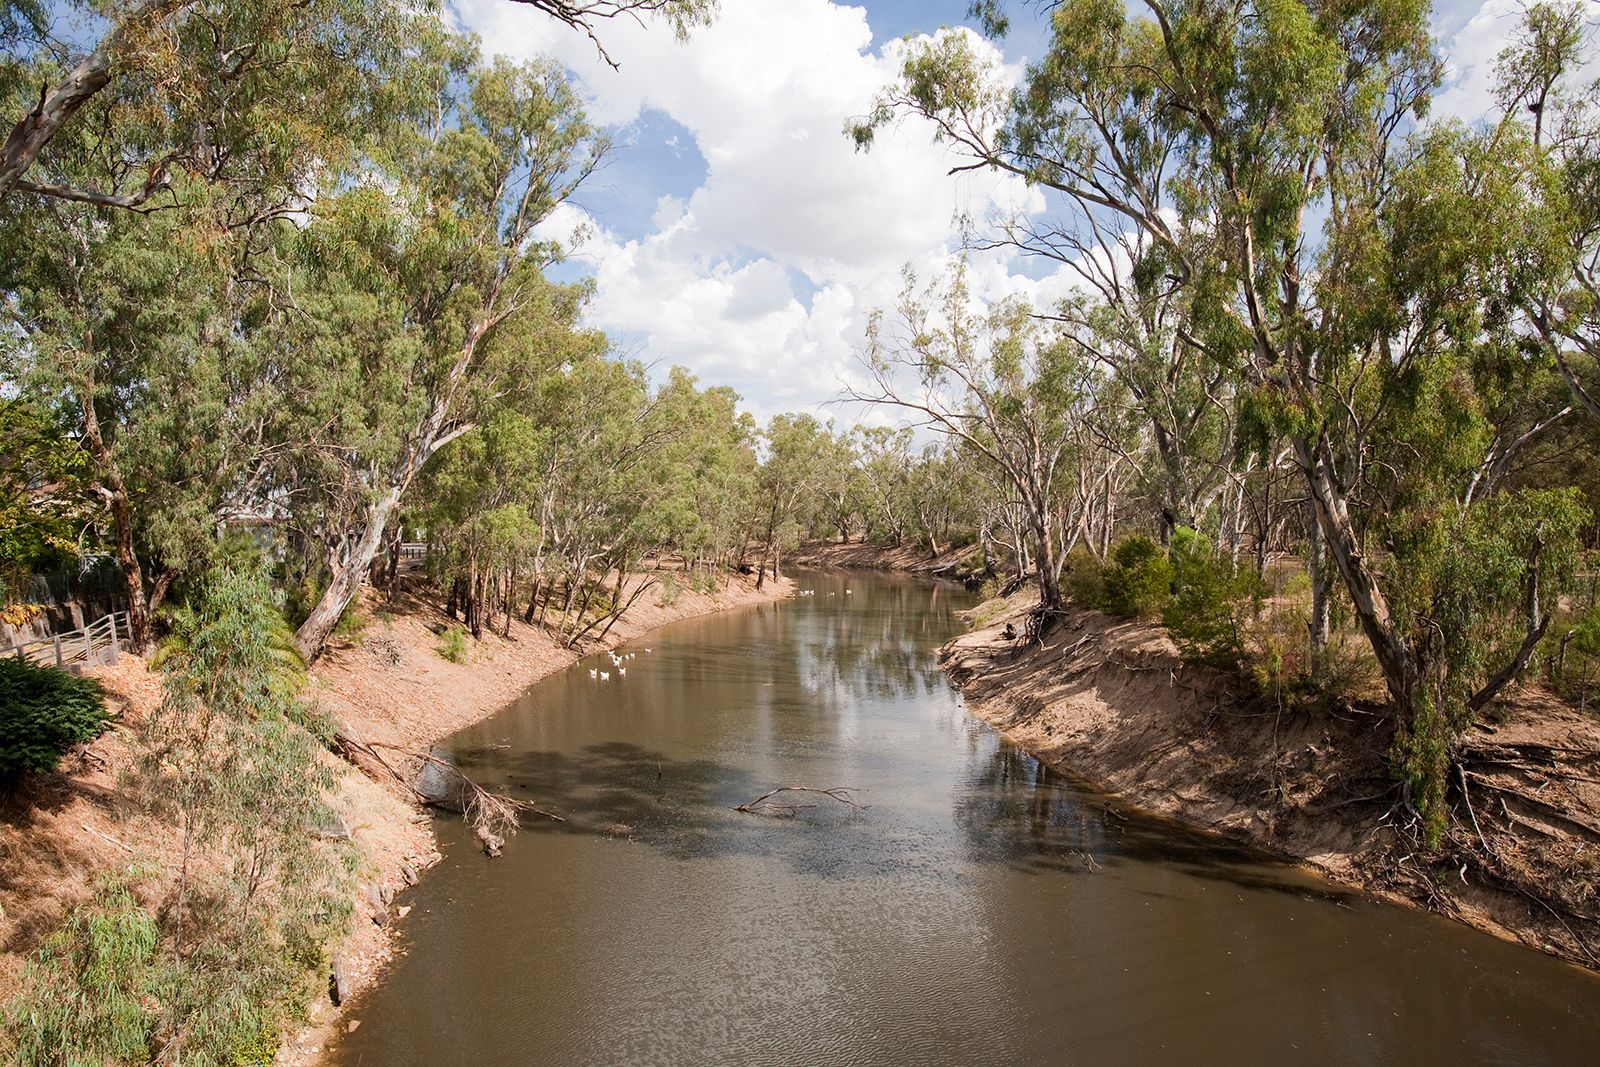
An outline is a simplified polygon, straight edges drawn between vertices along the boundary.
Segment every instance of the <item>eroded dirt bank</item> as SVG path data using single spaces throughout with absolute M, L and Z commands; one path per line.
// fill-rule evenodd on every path
M 1210 829 L 1315 868 L 1338 881 L 1427 908 L 1594 969 L 1600 965 L 1600 723 L 1535 687 L 1505 702 L 1495 724 L 1476 727 L 1465 740 L 1449 836 L 1437 853 L 1422 849 L 1385 762 L 1395 726 L 1382 707 L 1300 715 L 1265 704 L 1246 678 L 1184 665 L 1160 625 L 1075 609 L 1038 645 L 1006 638 L 1008 621 L 1021 633 L 1025 602 L 995 602 L 973 612 L 983 627 L 944 646 L 940 662 L 963 691 L 971 711 L 1049 764 L 1149 811 Z
M 918 545 L 905 544 L 892 546 L 863 541 L 846 541 L 826 540 L 807 543 L 793 555 L 793 562 L 803 566 L 892 571 L 960 581 L 968 581 L 981 575 L 983 568 L 980 551 L 974 546 L 964 546 L 933 553 Z
M 64 758 L 58 773 L 35 777 L 9 798 L 0 799 L 0 1002 L 12 995 L 27 958 L 77 905 L 89 899 L 100 876 L 138 864 L 148 872 L 139 889 L 147 904 L 157 908 L 172 888 L 177 835 L 171 826 L 141 814 L 118 784 L 133 758 L 133 732 L 161 700 L 161 677 L 137 657 L 125 656 L 119 664 L 94 670 L 105 688 L 115 724 L 106 734 Z M 343 728 L 366 740 L 418 751 L 498 711 L 534 682 L 577 661 L 580 653 L 562 647 L 544 631 L 513 618 L 508 638 L 486 632 L 464 663 L 450 662 L 436 651 L 447 617 L 433 602 L 413 598 L 388 606 L 368 598 L 361 607 L 370 621 L 357 637 L 337 640 L 312 671 L 310 695 Z M 337 954 L 350 996 L 371 984 L 390 955 L 392 923 L 404 913 L 392 904 L 393 895 L 438 859 L 428 816 L 399 783 L 382 784 L 328 753 L 340 783 L 335 805 L 362 854 L 353 930 Z M 734 578 L 710 595 L 685 587 L 647 594 L 612 628 L 603 645 L 587 645 L 582 654 L 624 643 L 668 622 L 788 597 L 790 583 L 769 581 L 759 593 L 748 579 Z M 284 1045 L 280 1063 L 312 1063 L 333 1027 L 346 1023 L 325 997 L 312 1004 L 310 1025 Z

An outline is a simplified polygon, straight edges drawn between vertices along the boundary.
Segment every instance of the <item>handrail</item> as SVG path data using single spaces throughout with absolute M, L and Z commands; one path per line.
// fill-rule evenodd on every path
M 53 662 L 54 666 L 65 669 L 116 662 L 120 655 L 122 642 L 128 632 L 126 612 L 112 612 L 79 629 L 19 643 L 0 650 L 0 656 L 14 655 L 18 659 L 47 664 Z

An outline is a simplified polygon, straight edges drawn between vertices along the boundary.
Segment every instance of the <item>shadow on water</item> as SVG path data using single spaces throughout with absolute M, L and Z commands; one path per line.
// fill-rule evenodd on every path
M 1043 765 L 968 716 L 935 665 L 932 650 L 962 628 L 953 611 L 973 602 L 967 593 L 889 577 L 811 572 L 800 579 L 816 596 L 678 625 L 638 646 L 625 680 L 589 678 L 602 656 L 544 680 L 515 705 L 443 746 L 468 773 L 564 815 L 565 823 L 531 819 L 499 860 L 484 860 L 457 824 L 440 826 L 446 857 L 410 894 L 404 953 L 361 1009 L 362 1026 L 336 1039 L 331 1061 L 353 1067 L 455 1063 L 604 1067 L 619 1063 L 722 1067 L 940 1067 L 1045 1063 L 1263 1066 L 1296 1059 L 1345 1065 L 1590 1064 L 1600 1018 L 1592 987 L 1539 956 L 1405 911 L 1353 904 L 1354 897 L 1250 850 L 1109 804 L 1105 795 Z M 733 811 L 776 785 L 860 786 L 861 811 L 823 800 L 787 819 Z
M 1337 903 L 1360 899 L 1359 893 L 1315 880 L 1288 864 L 1215 835 L 1204 834 L 1152 816 L 1127 810 L 1054 770 L 1018 747 L 1003 742 L 993 745 L 987 758 L 977 763 L 955 805 L 955 821 L 965 834 L 968 856 L 975 861 L 1001 863 L 1026 872 L 1055 875 L 1093 875 L 1103 869 L 1129 863 L 1158 865 L 1196 877 L 1257 891 L 1277 892 Z

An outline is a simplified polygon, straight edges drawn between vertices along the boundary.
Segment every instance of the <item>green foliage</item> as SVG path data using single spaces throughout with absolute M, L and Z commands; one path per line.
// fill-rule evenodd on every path
M 128 878 L 112 875 L 101 882 L 93 899 L 73 910 L 62 928 L 50 936 L 28 964 L 18 993 L 3 1009 L 6 1036 L 0 1036 L 0 1049 L 16 1067 L 87 1067 L 148 1063 L 155 1051 L 153 1041 L 156 1019 L 146 1005 L 159 986 L 158 929 L 156 919 L 135 899 Z
M 370 620 L 352 601 L 341 613 L 333 629 L 333 634 L 351 641 L 358 639 L 367 627 Z
M 1553 627 L 1545 645 L 1552 667 L 1552 680 L 1561 692 L 1579 701 L 1580 707 L 1587 708 L 1596 683 L 1600 678 L 1600 604 L 1569 620 L 1566 625 Z
M 1236 666 L 1244 652 L 1243 628 L 1246 617 L 1260 597 L 1253 571 L 1235 572 L 1231 564 L 1215 557 L 1204 537 L 1188 527 L 1180 527 L 1173 533 L 1169 553 L 1173 571 L 1174 594 L 1163 610 L 1162 619 L 1186 658 L 1219 666 Z
M 221 568 L 200 583 L 179 643 L 172 645 L 165 660 L 164 701 L 141 732 L 142 755 L 130 784 L 151 808 L 177 818 L 183 859 L 177 899 L 162 932 L 177 948 L 153 987 L 161 1008 L 157 1036 L 196 1066 L 260 1062 L 287 1022 L 300 1014 L 319 977 L 326 943 L 344 929 L 350 910 L 347 880 L 355 858 L 346 844 L 313 840 L 306 829 L 333 820 L 325 799 L 334 782 L 315 738 L 298 723 L 305 716 L 292 678 L 286 679 L 272 635 L 282 629 L 263 573 L 257 568 Z M 210 862 L 190 862 L 203 852 Z
M 0 784 L 15 780 L 20 774 L 49 772 L 55 768 L 61 755 L 70 747 L 98 736 L 104 729 L 108 718 L 100 685 L 92 679 L 74 676 L 53 667 L 38 666 L 11 656 L 0 658 Z
M 1086 547 L 1080 544 L 1069 552 L 1064 563 L 1063 574 L 1063 588 L 1069 600 L 1086 607 L 1098 608 L 1105 601 L 1104 567 L 1100 560 Z
M 1396 739 L 1394 761 L 1411 787 L 1412 802 L 1424 819 L 1430 840 L 1438 840 L 1446 816 L 1442 806 L 1452 740 L 1471 721 L 1473 696 L 1503 664 L 1509 662 L 1527 637 L 1529 601 L 1535 588 L 1548 609 L 1572 578 L 1577 559 L 1577 531 L 1591 518 L 1575 489 L 1504 492 L 1467 511 L 1450 505 L 1436 511 L 1409 511 L 1390 518 L 1394 565 L 1390 581 L 1399 631 L 1406 637 L 1414 659 L 1415 682 L 1414 711 Z
M 29 574 L 59 569 L 80 555 L 79 534 L 97 511 L 90 487 L 85 453 L 38 406 L 20 399 L 0 397 L 0 440 L 6 443 L 0 458 L 0 612 L 23 591 Z
M 449 626 L 441 636 L 441 641 L 436 647 L 437 653 L 444 658 L 457 664 L 467 662 L 470 654 L 466 630 L 459 626 Z
M 1109 563 L 1102 573 L 1102 595 L 1098 606 L 1111 614 L 1125 616 L 1159 616 L 1170 599 L 1174 568 L 1165 551 L 1152 538 L 1135 534 L 1120 540 L 1112 550 Z

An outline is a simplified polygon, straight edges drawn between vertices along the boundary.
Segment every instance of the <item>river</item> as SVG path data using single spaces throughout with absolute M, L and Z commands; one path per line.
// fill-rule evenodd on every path
M 885 575 L 798 572 L 798 586 L 815 595 L 675 624 L 624 648 L 626 675 L 590 679 L 589 669 L 613 669 L 602 653 L 538 684 L 512 706 L 444 746 L 465 769 L 566 814 L 566 823 L 529 823 L 494 861 L 479 854 L 456 819 L 437 823 L 445 859 L 399 902 L 414 908 L 401 930 L 402 957 L 351 1013 L 361 1024 L 334 1043 L 329 1060 L 339 1065 L 751 1065 L 960 1065 L 1595 1064 L 1600 1056 L 1600 980 L 1578 968 L 1435 917 L 1371 901 L 1216 840 L 1117 809 L 1037 762 L 967 715 L 933 660 L 936 647 L 964 629 L 954 613 L 973 601 L 959 588 Z M 859 809 L 817 795 L 783 794 L 800 808 L 785 818 L 745 814 L 733 808 L 779 786 L 854 787 Z

